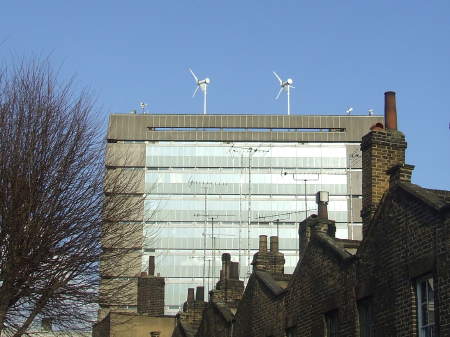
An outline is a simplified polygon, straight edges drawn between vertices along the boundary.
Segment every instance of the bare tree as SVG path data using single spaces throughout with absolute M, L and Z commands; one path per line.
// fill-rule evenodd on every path
M 109 258 L 117 264 L 128 251 L 141 245 L 142 224 L 124 225 L 119 222 L 142 207 L 142 194 L 131 197 L 125 193 L 134 182 L 123 175 L 119 169 L 113 174 L 104 175 L 104 153 L 105 147 L 98 123 L 92 118 L 93 103 L 87 92 L 75 95 L 70 83 L 60 83 L 47 62 L 24 62 L 10 69 L 4 68 L 0 70 L 0 310 L 0 335 L 23 336 L 35 320 L 50 317 L 57 326 L 71 329 L 82 328 L 94 318 L 98 300 L 99 262 L 101 255 L 105 265 Z M 135 237 L 135 244 L 122 245 L 125 238 L 129 241 Z

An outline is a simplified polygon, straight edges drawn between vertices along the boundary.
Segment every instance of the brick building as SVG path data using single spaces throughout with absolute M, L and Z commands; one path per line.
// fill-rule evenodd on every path
M 155 266 L 155 261 L 152 256 L 149 260 L 148 272 L 142 272 L 136 281 L 137 286 L 136 297 L 134 300 L 137 304 L 137 312 L 130 310 L 117 308 L 113 310 L 109 310 L 104 317 L 94 324 L 92 336 L 97 337 L 170 337 L 175 327 L 175 316 L 164 315 L 164 297 L 165 279 L 159 275 L 154 276 Z
M 425 189 L 410 182 L 413 166 L 405 164 L 406 137 L 397 129 L 396 117 L 395 94 L 389 91 L 385 96 L 385 126 L 377 123 L 363 139 L 361 146 L 363 157 L 363 240 L 354 256 L 334 238 L 330 229 L 333 223 L 322 216 L 311 216 L 302 223 L 300 232 L 303 252 L 286 296 L 286 336 L 450 336 L 450 276 L 449 259 L 450 237 L 450 192 Z
M 233 332 L 234 324 L 234 317 L 242 296 L 244 289 L 244 282 L 239 279 L 239 262 L 231 262 L 231 255 L 225 252 L 222 256 L 222 268 L 220 272 L 220 278 L 214 289 L 210 291 L 210 295 L 207 308 L 205 309 L 196 337 L 231 337 Z
M 188 289 L 188 298 L 183 307 L 183 311 L 177 316 L 177 324 L 172 337 L 231 337 L 233 326 L 235 313 L 244 289 L 244 282 L 239 279 L 239 263 L 231 261 L 231 255 L 225 252 L 222 256 L 222 268 L 220 272 L 220 278 L 215 287 L 209 294 L 209 302 L 204 302 L 202 295 L 198 295 L 200 289 L 203 294 L 203 287 L 197 287 L 197 295 L 195 301 L 193 299 L 193 289 Z
M 252 264 L 253 270 L 241 301 L 236 312 L 233 337 L 263 336 L 284 337 L 284 320 L 285 316 L 284 293 L 290 279 L 291 275 L 284 273 L 284 266 L 285 260 L 283 254 L 279 252 L 278 245 L 278 237 L 273 235 L 270 239 L 270 250 L 267 249 L 267 236 L 261 235 L 259 238 L 259 250 L 254 256 Z

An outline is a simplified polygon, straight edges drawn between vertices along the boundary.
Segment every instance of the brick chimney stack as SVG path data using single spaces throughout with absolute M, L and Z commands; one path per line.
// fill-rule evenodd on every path
M 326 234 L 333 238 L 335 237 L 336 228 L 335 221 L 328 219 L 328 213 L 327 206 L 329 199 L 329 193 L 326 191 L 319 191 L 316 195 L 316 202 L 318 205 L 318 215 L 313 214 L 304 220 L 299 224 L 299 246 L 300 258 L 302 257 L 311 238 L 312 232 L 321 232 Z
M 222 269 L 220 273 L 221 276 L 214 289 L 210 291 L 210 301 L 219 302 L 226 304 L 229 308 L 236 308 L 242 296 L 244 289 L 244 282 L 239 279 L 239 262 L 231 262 L 231 257 L 229 253 L 223 253 L 222 256 Z M 266 240 L 266 248 L 267 246 L 267 238 Z
M 390 176 L 394 167 L 405 167 L 405 152 L 407 145 L 404 134 L 397 130 L 397 114 L 395 92 L 389 91 L 385 93 L 385 128 L 380 124 L 375 125 L 368 134 L 363 137 L 361 142 L 362 160 L 362 191 L 363 195 L 361 216 L 363 220 L 363 237 L 367 234 L 368 228 L 371 220 L 379 204 L 384 193 L 389 187 Z M 405 169 L 412 171 L 411 165 Z
M 137 296 L 137 309 L 138 313 L 148 314 L 152 316 L 164 316 L 164 306 L 165 278 L 158 276 L 154 276 L 155 270 L 155 256 L 149 256 L 148 273 L 143 271 L 138 279 Z
M 207 305 L 207 304 L 204 300 L 204 287 L 199 285 L 196 289 L 192 288 L 188 288 L 187 301 L 183 305 L 183 311 L 179 314 L 179 318 L 188 323 L 196 330 L 197 330 L 201 322 L 203 312 Z
M 270 251 L 267 250 L 267 235 L 259 235 L 259 251 L 254 255 L 252 264 L 253 266 L 253 270 L 260 270 L 265 271 L 276 274 L 284 274 L 284 262 L 285 264 L 284 254 L 279 252 L 279 240 L 277 236 L 270 236 Z

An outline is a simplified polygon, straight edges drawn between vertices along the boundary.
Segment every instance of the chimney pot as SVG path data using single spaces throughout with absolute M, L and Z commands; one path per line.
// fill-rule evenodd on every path
M 202 286 L 198 286 L 196 289 L 196 301 L 202 301 L 203 303 L 204 299 L 204 287 Z
M 279 250 L 279 244 L 278 237 L 276 236 L 271 236 L 270 239 L 270 251 L 273 253 L 277 253 Z
M 230 272 L 230 268 L 231 256 L 229 253 L 223 253 L 222 256 L 222 273 L 223 279 L 229 279 Z
M 237 262 L 231 262 L 231 266 L 230 277 L 232 279 L 239 279 L 239 263 Z
M 377 123 L 372 126 L 370 128 L 371 131 L 379 131 L 384 129 L 384 127 L 382 123 Z
M 188 293 L 187 302 L 190 303 L 194 302 L 194 288 L 188 288 Z
M 385 121 L 386 129 L 397 130 L 397 121 L 396 100 L 395 92 L 391 91 L 387 91 L 386 93 L 385 91 Z
M 154 276 L 155 270 L 155 256 L 149 256 L 148 269 L 148 275 L 150 276 Z
M 328 204 L 329 198 L 329 193 L 325 191 L 318 191 L 316 195 L 316 201 L 318 205 L 318 216 L 319 218 L 328 219 L 327 202 Z
M 265 235 L 260 235 L 259 238 L 259 252 L 262 253 L 266 253 L 267 251 L 267 236 Z

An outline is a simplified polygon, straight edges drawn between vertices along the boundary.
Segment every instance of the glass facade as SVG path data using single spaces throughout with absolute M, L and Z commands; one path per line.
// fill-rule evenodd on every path
M 221 266 L 221 253 L 231 253 L 233 261 L 239 261 L 241 279 L 246 279 L 251 268 L 249 264 L 258 246 L 258 235 L 278 235 L 280 248 L 286 258 L 285 273 L 292 273 L 298 260 L 298 224 L 308 214 L 316 212 L 315 193 L 322 190 L 330 192 L 329 217 L 336 221 L 337 237 L 348 238 L 348 200 L 347 149 L 345 143 L 303 143 L 199 142 L 159 141 L 146 144 L 145 190 L 146 196 L 144 207 L 146 214 L 144 233 L 145 237 L 143 265 L 147 265 L 148 255 L 156 255 L 156 271 L 166 278 L 166 313 L 175 313 L 185 300 L 188 288 L 204 284 L 207 292 L 212 288 L 217 280 Z

